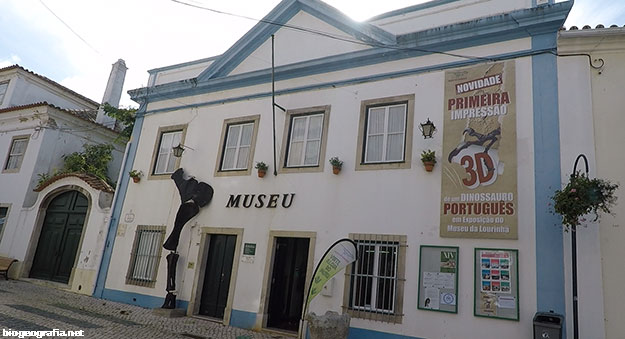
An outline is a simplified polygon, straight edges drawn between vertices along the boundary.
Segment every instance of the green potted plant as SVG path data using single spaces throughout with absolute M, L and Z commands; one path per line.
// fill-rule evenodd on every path
M 132 170 L 129 172 L 129 176 L 132 178 L 134 183 L 138 183 L 140 180 L 143 174 L 142 171 L 138 170 Z
M 339 174 L 342 168 L 343 162 L 337 157 L 333 157 L 329 159 L 329 163 L 332 165 L 334 174 L 337 175 Z
M 573 173 L 568 183 L 562 190 L 557 190 L 552 197 L 555 212 L 561 215 L 563 219 L 563 225 L 574 228 L 582 222 L 587 221 L 581 217 L 590 213 L 595 215 L 594 221 L 598 221 L 600 212 L 611 214 L 611 209 L 615 205 L 617 198 L 614 194 L 619 184 L 613 184 L 607 180 L 596 178 L 590 179 L 585 174 Z
M 266 172 L 268 169 L 268 165 L 265 163 L 261 161 L 262 162 L 257 162 L 255 167 L 258 171 L 258 176 L 259 178 L 263 178 L 265 176 Z
M 426 171 L 431 172 L 433 169 L 437 161 L 436 160 L 435 151 L 430 150 L 428 149 L 429 150 L 424 150 L 421 155 L 421 160 L 423 163 L 425 167 Z

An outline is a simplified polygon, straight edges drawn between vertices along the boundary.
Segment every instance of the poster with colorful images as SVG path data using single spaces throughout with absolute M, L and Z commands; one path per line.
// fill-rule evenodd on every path
M 513 320 L 519 320 L 518 290 L 518 250 L 512 249 L 493 249 L 475 248 L 475 290 L 474 315 L 479 316 Z
M 515 61 L 507 61 L 451 70 L 445 73 L 444 116 L 443 127 L 441 216 L 440 237 L 517 239 L 517 175 L 516 128 Z
M 421 245 L 420 252 L 419 281 L 417 307 L 418 309 L 444 312 L 457 313 L 458 267 L 457 268 L 459 247 L 449 247 Z

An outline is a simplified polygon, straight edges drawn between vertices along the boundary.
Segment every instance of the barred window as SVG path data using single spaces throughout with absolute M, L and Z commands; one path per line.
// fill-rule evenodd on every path
M 356 243 L 358 247 L 359 258 L 347 271 L 348 279 L 346 279 L 346 301 L 348 313 L 353 317 L 397 323 L 401 323 L 403 312 L 403 292 L 406 236 L 382 235 L 352 234 L 350 236 Z
M 127 276 L 126 283 L 140 286 L 153 287 L 155 283 L 162 251 L 163 238 L 165 234 L 165 226 L 138 226 L 136 232 Z
M 0 205 L 0 240 L 1 242 L 3 232 L 7 217 L 9 209 L 9 207 Z

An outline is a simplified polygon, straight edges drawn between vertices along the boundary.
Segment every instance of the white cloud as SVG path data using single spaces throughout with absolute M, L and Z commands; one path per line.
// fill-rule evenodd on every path
M 18 56 L 13 54 L 7 59 L 3 59 L 5 60 L 0 59 L 0 68 L 2 68 L 10 66 L 15 64 L 19 64 L 21 62 L 21 58 Z

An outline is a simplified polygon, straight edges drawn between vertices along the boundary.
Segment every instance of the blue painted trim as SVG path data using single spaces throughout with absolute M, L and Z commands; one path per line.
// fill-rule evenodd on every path
M 382 332 L 360 328 L 350 327 L 349 332 L 348 339 L 426 339 L 424 338 L 410 336 L 406 336 L 397 334 Z
M 183 67 L 195 65 L 215 60 L 216 59 L 222 55 L 217 55 L 219 56 L 214 56 L 206 58 L 175 64 L 158 68 L 155 68 L 147 71 L 149 72 L 147 73 L 152 74 L 162 72 Z
M 225 77 L 262 44 L 300 11 L 306 12 L 351 35 L 363 41 L 380 44 L 394 44 L 396 39 L 394 35 L 378 27 L 365 23 L 357 23 L 334 8 L 322 2 L 314 0 L 283 0 L 267 15 L 231 47 L 202 73 L 198 77 L 198 83 L 214 78 Z
M 93 295 L 95 297 L 102 298 L 110 263 L 121 212 L 124 202 L 130 178 L 125 169 L 132 168 L 137 150 L 138 142 L 141 134 L 144 117 L 144 113 L 147 105 L 143 103 L 137 111 L 137 116 L 132 133 L 131 145 L 126 158 L 126 162 L 122 165 L 121 171 L 123 173 L 117 194 L 118 196 L 112 209 L 113 210 L 110 221 L 104 251 L 96 280 L 96 284 Z
M 427 9 L 459 1 L 461 0 L 435 0 L 433 1 L 428 1 L 428 2 L 403 8 L 387 12 L 373 17 L 366 20 L 366 22 L 371 22 L 381 20 L 386 18 L 398 16 L 410 13 Z
M 552 202 L 550 198 L 556 189 L 561 189 L 561 183 L 558 92 L 557 59 L 555 55 L 545 54 L 532 56 L 533 101 L 534 157 L 535 174 L 536 270 L 537 311 L 547 312 L 551 310 L 560 314 L 566 314 L 565 295 L 563 240 L 560 217 L 549 212 L 548 205 Z M 552 33 L 533 37 L 532 42 L 532 48 L 556 48 L 557 33 Z
M 532 34 L 539 34 L 543 32 L 556 32 L 564 22 L 572 4 L 568 2 L 532 9 L 526 9 L 488 18 L 483 18 L 464 23 L 408 34 L 398 37 L 399 47 L 408 48 L 399 50 L 380 47 L 277 67 L 275 76 L 277 81 L 364 66 L 432 54 L 436 51 L 442 52 L 528 37 Z M 198 78 L 160 85 L 149 89 L 144 88 L 128 91 L 134 101 L 141 102 L 147 97 L 151 102 L 186 96 L 196 95 L 271 82 L 271 69 L 266 69 L 247 73 L 213 79 Z M 223 57 L 213 63 L 203 74 L 208 77 L 212 67 L 222 67 L 217 64 L 225 62 Z M 239 56 L 244 59 L 252 51 L 249 50 Z
M 233 309 L 231 313 L 230 322 L 230 326 L 247 329 L 253 329 L 256 322 L 256 318 L 257 314 L 252 312 L 242 311 Z
M 163 304 L 164 300 L 164 296 L 160 297 L 117 290 L 109 289 L 104 289 L 103 292 L 102 299 L 133 305 L 146 308 L 160 308 Z M 176 308 L 187 310 L 188 308 L 189 302 L 184 300 L 176 300 Z
M 423 67 L 394 72 L 380 74 L 343 80 L 336 82 L 330 82 L 280 90 L 275 92 L 277 96 L 294 93 L 321 89 L 332 88 L 377 81 L 393 78 L 452 68 L 468 66 L 482 62 L 481 60 L 466 60 L 431 66 Z M 271 92 L 261 92 L 254 94 L 217 100 L 202 102 L 186 105 L 181 105 L 158 109 L 150 110 L 146 115 L 207 106 L 218 105 L 234 102 L 248 100 L 257 99 L 271 96 Z M 546 50 L 540 50 L 536 51 L 528 50 L 491 56 L 494 61 L 511 59 L 545 53 L 551 53 L 555 51 L 553 48 Z

